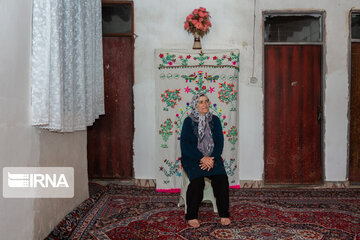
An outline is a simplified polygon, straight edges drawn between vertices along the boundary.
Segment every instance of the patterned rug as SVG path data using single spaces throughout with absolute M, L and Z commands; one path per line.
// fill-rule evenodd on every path
M 95 239 L 99 240 L 148 239 L 275 239 L 360 239 L 360 189 L 293 190 L 285 189 L 231 189 L 230 198 L 230 208 L 232 222 L 230 226 L 222 226 L 219 222 L 219 218 L 213 211 L 210 203 L 203 203 L 199 213 L 200 227 L 196 229 L 188 227 L 184 220 L 184 207 L 177 207 L 179 194 L 159 193 L 153 188 L 144 188 L 111 184 L 104 187 L 94 184 L 90 184 L 91 197 L 84 202 L 65 217 L 46 239 Z

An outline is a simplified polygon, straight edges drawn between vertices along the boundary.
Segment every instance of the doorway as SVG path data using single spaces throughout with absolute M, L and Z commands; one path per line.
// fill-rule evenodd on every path
M 322 184 L 321 132 L 322 114 L 322 53 L 323 49 L 322 42 L 322 14 L 264 14 L 264 140 L 265 184 Z
M 104 80 L 105 114 L 95 121 L 94 126 L 88 127 L 87 136 L 88 170 L 89 178 L 98 179 L 130 179 L 134 178 L 133 163 L 134 112 L 133 98 L 134 64 L 134 51 L 133 2 L 128 1 L 124 2 L 103 1 L 102 6 L 103 51 Z
M 360 12 L 352 12 L 351 15 L 351 77 L 350 100 L 350 134 L 349 141 L 350 139 L 349 158 L 349 181 L 352 183 L 360 183 Z

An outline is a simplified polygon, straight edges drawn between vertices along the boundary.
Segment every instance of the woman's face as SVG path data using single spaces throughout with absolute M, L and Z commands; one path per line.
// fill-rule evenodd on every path
M 199 114 L 201 115 L 205 115 L 209 110 L 210 103 L 209 100 L 206 96 L 201 96 L 198 100 L 198 106 L 197 104 Z

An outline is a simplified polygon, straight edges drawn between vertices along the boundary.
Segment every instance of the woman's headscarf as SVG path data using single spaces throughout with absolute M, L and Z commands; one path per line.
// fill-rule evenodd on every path
M 190 115 L 190 117 L 193 121 L 198 123 L 198 141 L 197 148 L 198 148 L 200 152 L 202 152 L 204 156 L 210 156 L 212 152 L 214 147 L 214 143 L 209 123 L 212 119 L 212 115 L 209 110 L 209 112 L 202 116 L 199 112 L 198 109 L 198 100 L 203 96 L 207 97 L 209 99 L 204 93 L 198 93 L 193 96 L 191 104 L 192 111 Z

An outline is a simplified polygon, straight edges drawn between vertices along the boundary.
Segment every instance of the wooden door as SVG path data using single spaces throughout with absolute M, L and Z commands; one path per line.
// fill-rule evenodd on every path
M 133 177 L 133 147 L 134 118 L 133 115 L 133 93 L 132 89 L 133 83 L 133 37 L 103 37 L 103 50 L 105 101 L 105 115 L 100 116 L 96 121 L 93 126 L 88 127 L 88 143 L 87 147 L 88 153 L 88 168 L 89 178 L 108 178 L 129 179 Z
M 360 182 L 360 43 L 352 43 L 351 54 L 351 88 L 350 111 L 350 137 L 349 172 L 349 180 L 352 182 Z
M 318 184 L 322 182 L 321 146 L 321 92 L 322 46 L 318 45 L 265 45 L 265 64 L 264 87 L 265 100 L 264 101 L 264 133 L 265 183 L 270 184 Z

